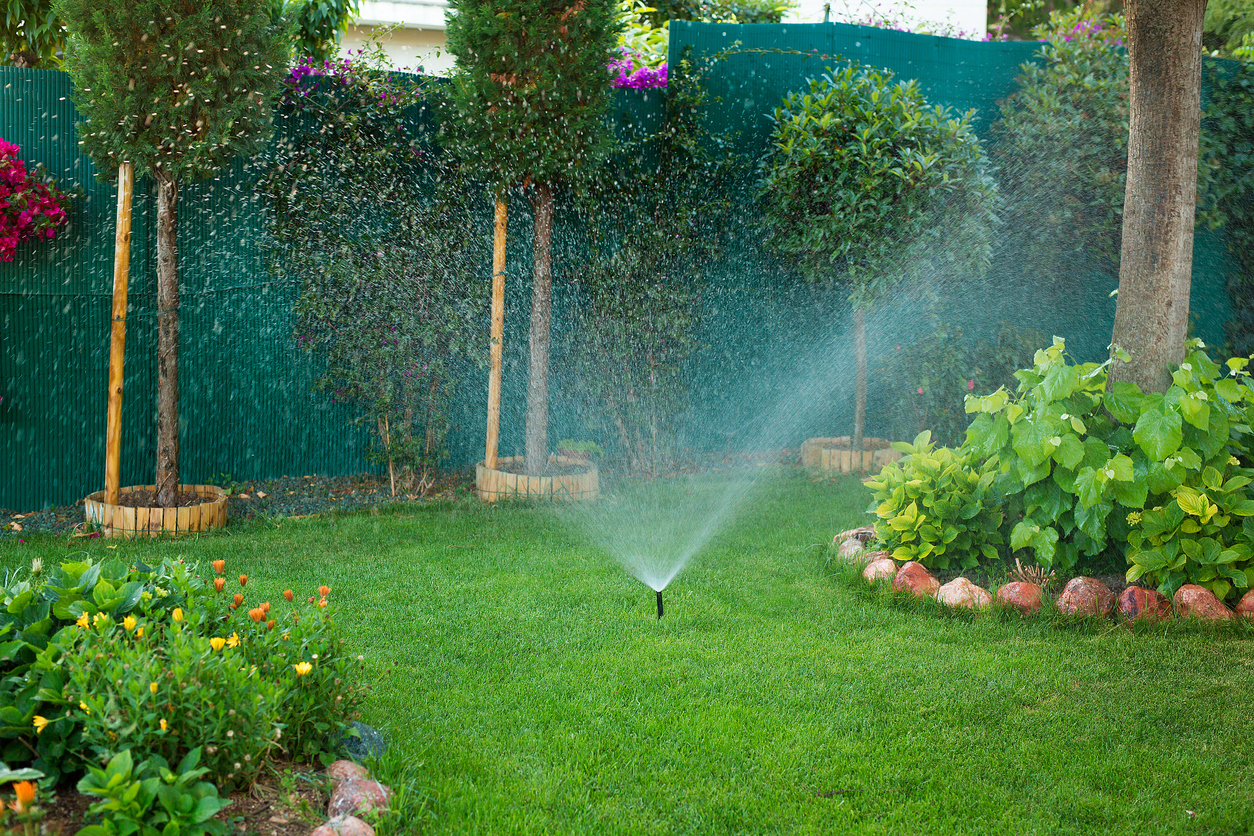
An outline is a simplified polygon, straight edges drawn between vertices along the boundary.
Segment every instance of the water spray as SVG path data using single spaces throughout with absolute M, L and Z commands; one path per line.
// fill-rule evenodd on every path
M 661 590 L 657 590 L 656 594 L 657 610 L 657 616 L 659 620 L 663 617 L 663 599 Z

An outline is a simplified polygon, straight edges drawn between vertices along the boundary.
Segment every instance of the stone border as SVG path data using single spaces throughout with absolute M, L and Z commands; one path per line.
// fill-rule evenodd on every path
M 1027 614 L 1039 611 L 1047 597 L 1041 585 L 1020 581 L 1005 583 L 993 595 L 963 576 L 942 585 L 923 565 L 913 561 L 900 565 L 885 551 L 871 550 L 870 545 L 875 536 L 873 526 L 841 532 L 832 539 L 839 562 L 862 568 L 861 575 L 868 583 L 889 582 L 893 591 L 935 600 L 951 608 L 986 609 L 993 605 Z M 1056 610 L 1066 615 L 1085 615 L 1107 619 L 1116 612 L 1127 621 L 1147 620 L 1162 621 L 1175 617 L 1214 621 L 1231 621 L 1238 618 L 1254 618 L 1254 589 L 1246 592 L 1234 609 L 1230 609 L 1209 590 L 1199 585 L 1187 584 L 1178 589 L 1170 601 L 1156 590 L 1130 585 L 1118 597 L 1100 580 L 1088 576 L 1070 579 L 1053 603 Z
M 327 810 L 328 820 L 311 832 L 309 836 L 375 836 L 375 831 L 370 825 L 354 815 L 376 809 L 386 809 L 392 796 L 390 788 L 373 780 L 366 768 L 351 760 L 340 760 L 331 764 L 326 770 L 326 774 L 332 781 L 333 786 Z

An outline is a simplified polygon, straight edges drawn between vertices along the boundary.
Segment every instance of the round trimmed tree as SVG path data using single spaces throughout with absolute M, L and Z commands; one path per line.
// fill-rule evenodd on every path
M 56 13 L 67 24 L 68 42 L 65 64 L 74 84 L 74 102 L 83 119 L 77 126 L 82 146 L 101 172 L 113 172 L 123 163 L 133 164 L 136 176 L 152 176 L 157 182 L 158 431 L 156 477 L 157 504 L 166 508 L 175 504 L 179 481 L 178 360 L 179 298 L 176 236 L 178 184 L 210 176 L 235 156 L 254 154 L 268 135 L 272 121 L 270 99 L 286 69 L 290 43 L 267 15 L 265 0 L 224 0 L 210 4 L 187 0 L 134 0 L 104 4 L 91 0 L 57 0 Z
M 548 457 L 548 405 L 552 283 L 551 244 L 556 191 L 594 173 L 610 148 L 612 136 L 607 116 L 611 98 L 609 63 L 614 59 L 620 25 L 614 0 L 450 0 L 447 33 L 448 49 L 457 57 L 457 71 L 451 89 L 458 116 L 450 127 L 455 151 L 467 164 L 470 172 L 487 182 L 496 195 L 521 186 L 534 211 L 532 299 L 529 344 L 530 354 L 525 436 L 525 468 L 528 475 L 542 472 Z
M 765 243 L 769 249 L 793 261 L 807 280 L 823 287 L 846 285 L 853 310 L 857 375 L 852 450 L 861 451 L 865 421 L 867 368 L 865 312 L 898 284 L 925 277 L 979 273 L 987 268 L 991 256 L 999 199 L 986 157 L 970 125 L 973 112 L 958 116 L 945 107 L 928 105 L 915 81 L 896 81 L 890 72 L 852 66 L 811 80 L 807 89 L 790 94 L 775 112 L 771 148 L 759 186 L 764 203 Z

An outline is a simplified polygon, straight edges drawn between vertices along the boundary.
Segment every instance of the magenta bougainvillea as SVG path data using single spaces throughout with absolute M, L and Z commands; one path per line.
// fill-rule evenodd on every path
M 648 67 L 641 56 L 620 47 L 621 57 L 611 62 L 608 67 L 613 75 L 611 86 L 618 88 L 640 89 L 667 86 L 667 65 L 665 61 L 656 67 Z
M 0 139 L 0 261 L 12 261 L 18 244 L 30 238 L 54 239 L 58 227 L 67 221 L 65 206 L 68 201 L 66 194 L 58 190 L 53 181 L 45 181 L 28 171 L 24 162 L 17 156 L 20 150 L 18 146 Z

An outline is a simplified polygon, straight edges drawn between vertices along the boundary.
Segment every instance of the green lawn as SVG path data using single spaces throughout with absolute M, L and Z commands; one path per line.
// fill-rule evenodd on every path
M 1254 656 L 1249 639 L 1197 630 L 1057 627 L 1048 619 L 944 617 L 927 607 L 895 605 L 834 573 L 825 560 L 832 534 L 863 520 L 868 497 L 856 480 L 812 482 L 794 471 L 772 477 L 666 590 L 666 617 L 657 621 L 653 594 L 584 537 L 542 508 L 435 504 L 375 515 L 252 524 L 218 536 L 156 544 L 33 538 L 24 546 L 0 539 L 0 565 L 13 566 L 38 553 L 48 560 L 85 552 L 95 557 L 181 554 L 200 562 L 227 557 L 227 574 L 248 573 L 248 593 L 273 597 L 289 586 L 306 595 L 326 582 L 356 650 L 366 655 L 374 688 L 362 719 L 384 731 L 396 753 L 419 767 L 416 781 L 431 802 L 414 832 L 459 834 L 966 833 L 1254 833 L 1254 767 L 1245 733 L 1254 728 Z

